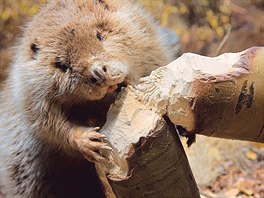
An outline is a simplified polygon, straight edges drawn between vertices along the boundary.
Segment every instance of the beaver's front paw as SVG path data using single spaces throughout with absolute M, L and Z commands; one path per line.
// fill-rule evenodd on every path
M 102 152 L 106 150 L 108 151 L 112 151 L 112 149 L 108 144 L 102 141 L 106 139 L 106 136 L 98 132 L 100 128 L 98 127 L 94 127 L 96 128 L 89 128 L 85 129 L 81 128 L 77 129 L 74 134 L 74 142 L 77 147 L 82 154 L 83 154 L 86 159 L 92 162 L 98 162 L 107 160 L 105 156 L 102 155 Z

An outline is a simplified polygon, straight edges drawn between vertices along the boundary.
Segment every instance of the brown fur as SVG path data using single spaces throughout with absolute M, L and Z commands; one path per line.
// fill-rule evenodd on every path
M 47 4 L 27 25 L 18 45 L 15 50 L 15 55 L 10 74 L 1 93 L 0 100 L 0 187 L 5 197 L 64 197 L 104 197 L 93 166 L 91 162 L 105 160 L 98 152 L 98 150 L 110 150 L 109 146 L 100 141 L 106 137 L 99 133 L 97 126 L 102 127 L 105 121 L 108 108 L 115 98 L 117 85 L 122 82 L 133 85 L 137 83 L 139 78 L 150 74 L 152 70 L 167 63 L 168 56 L 157 31 L 157 26 L 136 2 L 123 0 L 66 0 L 62 1 L 54 0 Z

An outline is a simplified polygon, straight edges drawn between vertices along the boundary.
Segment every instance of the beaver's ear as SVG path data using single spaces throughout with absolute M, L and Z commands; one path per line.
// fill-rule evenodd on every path
M 39 45 L 37 40 L 35 39 L 34 41 L 30 43 L 31 57 L 32 59 L 36 59 L 36 57 L 40 49 Z

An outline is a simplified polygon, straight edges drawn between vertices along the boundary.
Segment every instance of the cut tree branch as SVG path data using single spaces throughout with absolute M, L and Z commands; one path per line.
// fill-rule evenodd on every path
M 161 115 L 167 114 L 171 121 L 175 124 L 184 127 L 188 132 L 201 134 L 206 136 L 244 140 L 259 142 L 264 142 L 264 47 L 254 47 L 239 53 L 227 53 L 217 57 L 211 58 L 189 53 L 185 54 L 170 64 L 155 71 L 150 76 L 143 79 L 136 89 L 132 90 L 139 101 L 147 107 L 153 109 Z

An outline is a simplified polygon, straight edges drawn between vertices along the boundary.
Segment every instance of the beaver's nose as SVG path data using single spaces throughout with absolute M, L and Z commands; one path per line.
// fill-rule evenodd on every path
M 105 72 L 103 69 L 99 69 L 97 68 L 92 71 L 92 75 L 91 82 L 94 84 L 100 84 L 106 81 Z

